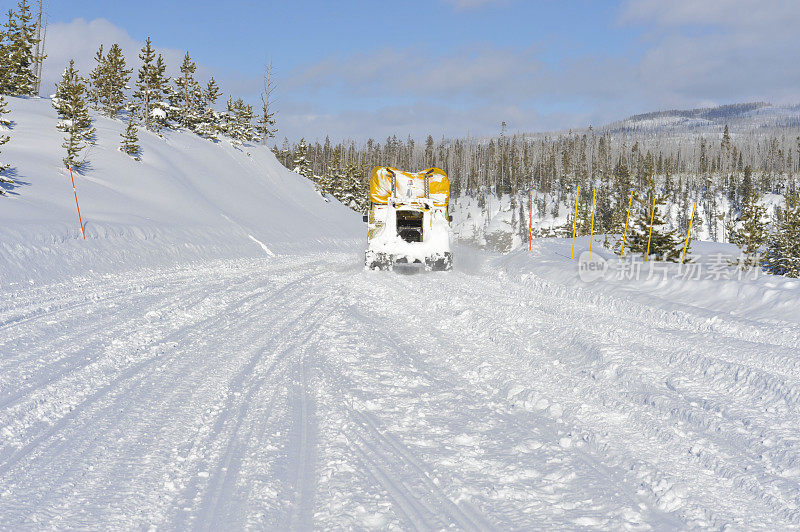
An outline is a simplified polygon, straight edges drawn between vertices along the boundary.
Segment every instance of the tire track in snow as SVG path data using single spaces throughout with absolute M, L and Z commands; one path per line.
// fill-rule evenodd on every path
M 47 452 L 47 448 L 40 448 L 41 444 L 62 433 L 65 428 L 72 425 L 74 420 L 81 416 L 85 418 L 89 415 L 89 408 L 103 399 L 105 395 L 114 394 L 120 397 L 127 393 L 140 387 L 143 381 L 152 376 L 152 372 L 146 373 L 141 370 L 159 361 L 160 355 L 147 359 L 123 372 L 119 377 L 100 389 L 80 404 L 66 416 L 53 425 L 47 432 L 35 438 L 17 452 L 7 461 L 2 464 L 0 475 L 5 473 L 24 457 L 36 451 L 38 455 Z M 202 331 L 228 321 L 228 313 L 249 300 L 257 298 L 268 300 L 277 294 L 286 293 L 287 287 L 283 290 L 271 291 L 244 292 L 243 297 L 236 298 L 229 306 L 218 309 L 217 313 L 199 322 L 194 322 L 187 324 L 166 336 L 161 336 L 158 343 L 162 344 L 169 342 L 172 338 L 179 339 L 193 330 Z M 60 440 L 54 440 L 51 445 L 58 445 Z M 78 442 L 73 440 L 72 444 L 79 448 Z M 253 326 L 250 330 L 259 330 Z M 175 359 L 177 353 L 171 358 Z
M 44 353 L 51 352 L 54 344 L 72 346 L 72 353 L 68 352 L 47 366 L 41 366 L 27 371 L 35 372 L 36 376 L 28 386 L 20 386 L 8 394 L 0 395 L 0 408 L 10 409 L 39 390 L 51 387 L 58 383 L 79 378 L 76 374 L 90 366 L 103 361 L 90 355 L 94 352 L 108 349 L 113 340 L 125 336 L 131 325 L 121 321 L 111 313 L 102 320 L 90 321 L 88 327 L 79 326 L 74 328 L 68 337 L 61 337 L 51 345 L 44 344 L 35 351 Z M 170 298 L 166 308 L 177 308 L 199 304 L 207 297 L 203 289 L 198 289 L 183 298 L 179 306 Z M 77 340 L 89 336 L 90 343 L 81 343 Z M 31 355 L 39 360 L 42 355 Z M 148 345 L 141 345 L 140 349 L 146 349 Z M 102 331 L 102 335 L 97 335 L 96 331 Z
M 387 465 L 383 458 L 373 454 L 363 438 L 356 436 L 358 443 L 351 443 L 349 447 L 370 477 L 387 492 L 395 509 L 401 516 L 409 528 L 420 531 L 432 530 L 435 515 L 430 508 L 422 503 L 412 489 L 408 488 L 402 480 L 395 480 L 387 472 Z
M 237 272 L 212 283 L 225 261 L 203 266 L 187 278 L 190 286 L 207 287 L 227 305 L 169 323 L 147 324 L 151 352 L 137 353 L 133 340 L 106 357 L 120 366 L 83 370 L 95 395 L 71 397 L 88 389 L 66 379 L 59 393 L 28 393 L 25 437 L 41 438 L 33 450 L 9 466 L 0 458 L 0 500 L 10 511 L 0 513 L 0 527 L 176 527 L 331 528 L 376 526 L 341 515 L 317 485 L 320 457 L 357 465 L 357 472 L 342 468 L 329 488 L 350 487 L 339 495 L 364 503 L 369 513 L 380 504 L 393 508 L 402 526 L 419 529 L 454 527 L 466 529 L 541 527 L 664 528 L 743 526 L 795 527 L 800 523 L 798 491 L 800 442 L 796 440 L 799 363 L 792 351 L 797 334 L 782 327 L 771 340 L 768 326 L 748 321 L 740 332 L 731 329 L 736 322 L 710 323 L 704 313 L 667 315 L 644 305 L 628 314 L 622 303 L 607 306 L 573 292 L 458 273 L 409 277 L 377 275 L 307 257 L 279 270 L 265 261 L 239 262 Z M 187 290 L 169 272 L 157 278 L 171 287 L 146 301 L 161 308 L 172 290 L 184 303 Z M 6 329 L 24 340 L 34 338 L 47 318 Z M 626 521 L 613 512 L 645 503 L 644 515 Z M 183 491 L 176 495 L 160 486 L 162 469 Z M 166 463 L 174 448 L 187 456 L 183 463 Z M 328 437 L 341 422 L 341 450 Z M 474 437 L 475 443 L 455 444 L 460 431 Z M 45 411 L 54 425 L 31 424 Z M 85 343 L 78 333 L 61 338 L 71 344 Z M 125 326 L 111 318 L 114 334 L 124 333 Z M 111 484 L 118 492 L 94 501 Z M 480 490 L 493 483 L 497 492 Z
M 492 528 L 491 524 L 473 508 L 466 505 L 459 505 L 452 501 L 436 483 L 432 480 L 426 467 L 396 438 L 379 429 L 373 416 L 354 410 L 353 415 L 360 422 L 359 426 L 367 430 L 373 440 L 383 452 L 383 464 L 402 463 L 409 466 L 418 482 L 417 487 L 422 484 L 422 490 L 428 495 L 425 499 L 438 501 L 437 511 L 442 511 L 462 530 L 484 530 Z M 360 440 L 366 444 L 366 439 L 362 436 Z M 388 459 L 391 455 L 395 460 Z
M 596 318 L 591 323 L 593 329 L 571 331 L 562 324 L 580 324 L 581 320 L 568 317 L 559 323 L 548 317 L 548 313 L 539 315 L 539 319 L 545 323 L 549 322 L 550 332 L 546 337 L 536 337 L 545 341 L 544 351 L 549 348 L 563 361 L 570 362 L 570 356 L 563 356 L 573 351 L 581 354 L 565 367 L 561 379 L 574 382 L 575 377 L 580 377 L 583 382 L 587 384 L 593 382 L 586 377 L 593 379 L 605 375 L 602 373 L 590 372 L 596 361 L 586 354 L 596 353 L 600 356 L 597 360 L 603 359 L 603 349 L 598 350 L 597 345 L 618 344 L 636 346 L 637 350 L 625 349 L 620 352 L 624 357 L 635 360 L 633 364 L 628 360 L 622 371 L 630 375 L 621 381 L 617 378 L 609 388 L 596 388 L 595 393 L 608 397 L 603 404 L 610 406 L 615 401 L 609 392 L 619 386 L 620 382 L 629 383 L 637 388 L 644 383 L 654 384 L 652 376 L 644 373 L 636 377 L 635 373 L 639 367 L 647 368 L 649 363 L 652 367 L 652 362 L 644 360 L 640 361 L 642 353 L 650 353 L 648 359 L 652 359 L 654 353 L 674 353 L 685 340 L 671 343 L 661 338 L 640 334 L 641 330 L 647 330 L 646 322 L 639 328 L 635 324 L 622 328 L 631 331 L 622 335 L 630 337 L 623 340 L 619 339 L 620 332 L 613 322 L 613 316 L 607 316 L 590 313 Z M 501 345 L 518 345 L 519 341 L 508 336 L 519 335 L 522 331 L 506 331 L 501 327 L 499 336 L 492 339 L 493 344 L 499 341 Z M 661 427 L 662 421 L 651 417 L 639 427 L 646 432 L 650 432 L 653 427 Z M 723 477 L 728 477 L 730 469 L 715 467 L 710 462 L 706 461 L 698 466 L 703 470 L 710 467 Z M 630 401 L 631 405 L 619 408 L 621 412 L 637 413 L 641 411 L 641 402 Z M 786 513 L 779 508 L 784 505 L 773 506 L 785 518 L 792 522 L 796 520 L 795 512 Z M 748 345 L 749 341 L 734 337 L 728 337 L 724 342 Z M 487 293 L 498 294 L 498 299 L 505 292 L 505 288 L 495 288 Z M 705 437 L 704 427 L 698 427 L 698 434 L 692 439 L 697 440 Z M 758 498 L 765 497 L 766 491 L 762 488 L 752 493 Z M 555 306 L 551 298 L 544 298 L 544 308 Z M 662 438 L 664 433 L 660 428 L 652 435 Z M 630 440 L 630 436 L 616 438 L 617 443 Z M 503 302 L 496 302 L 495 307 L 502 308 Z M 588 315 L 591 311 L 584 308 L 582 314 Z M 730 453 L 741 460 L 742 454 Z M 682 371 L 681 366 L 676 366 L 673 371 Z M 680 456 L 684 454 L 678 451 L 671 456 Z M 475 328 L 480 330 L 483 324 L 477 323 Z M 778 346 L 773 346 L 769 349 L 786 349 Z M 675 407 L 664 411 L 675 413 Z M 735 399 L 735 396 L 727 395 L 728 400 Z M 688 370 L 693 370 L 695 366 L 687 365 Z M 485 297 L 487 292 L 482 289 L 481 294 Z M 628 397 L 636 397 L 636 391 Z M 662 334 L 669 330 L 661 328 Z M 713 438 L 715 433 L 706 433 Z M 524 295 L 515 300 L 525 299 Z M 575 340 L 580 337 L 588 340 Z M 603 326 L 605 321 L 609 322 L 607 326 Z M 560 339 L 554 342 L 554 338 Z M 688 458 L 692 456 L 685 454 Z
M 264 434 L 269 421 L 280 421 L 272 418 L 272 409 L 268 407 L 269 416 L 260 423 L 260 427 L 252 427 L 240 437 L 239 433 L 251 406 L 251 398 L 266 387 L 277 391 L 279 383 L 278 377 L 289 378 L 290 369 L 295 367 L 296 350 L 308 347 L 310 339 L 315 333 L 315 322 L 309 321 L 316 307 L 320 305 L 324 298 L 308 298 L 301 313 L 295 314 L 293 309 L 281 316 L 279 328 L 271 327 L 268 333 L 271 341 L 265 344 L 230 384 L 230 389 L 247 389 L 246 394 L 240 394 L 234 425 L 228 438 L 222 461 L 227 462 L 231 455 L 231 444 L 248 439 L 252 433 Z M 221 481 L 212 478 L 210 485 L 206 490 L 199 510 L 194 518 L 201 528 L 216 529 L 230 522 L 224 519 L 221 509 L 230 508 L 229 502 L 233 494 L 232 490 L 222 491 Z M 224 432 L 222 426 L 230 423 L 224 414 L 233 406 L 226 406 L 218 418 L 218 427 L 213 433 L 219 436 Z M 266 354 L 272 355 L 270 364 L 264 375 L 260 375 L 258 366 L 267 359 Z M 277 392 L 273 391 L 268 398 L 270 405 L 275 405 L 279 399 Z M 296 286 L 322 274 L 318 274 L 290 283 Z M 228 478 L 231 471 L 227 471 L 217 477 Z M 307 418 L 302 420 L 301 427 L 306 427 Z M 308 323 L 297 331 L 296 325 Z M 191 495 L 184 494 L 182 498 L 191 499 Z M 200 489 L 196 485 L 188 491 Z M 306 455 L 301 451 L 300 456 Z M 224 469 L 220 467 L 218 472 Z
M 0 372 L 6 371 L 9 379 L 17 384 L 10 393 L 0 396 L 1 406 L 8 408 L 22 398 L 45 386 L 71 378 L 72 374 L 88 366 L 103 361 L 94 354 L 107 350 L 130 334 L 130 323 L 119 316 L 130 308 L 140 312 L 132 319 L 138 321 L 138 327 L 148 327 L 151 314 L 159 317 L 170 316 L 187 308 L 193 308 L 208 296 L 209 286 L 196 286 L 181 298 L 175 298 L 173 294 L 177 290 L 185 291 L 186 283 L 182 270 L 178 270 L 178 281 L 173 281 L 166 275 L 162 273 L 153 280 L 151 286 L 147 287 L 145 279 L 135 277 L 131 282 L 127 276 L 118 278 L 126 288 L 119 290 L 111 300 L 114 306 L 92 314 L 91 320 L 80 314 L 65 316 L 57 325 L 58 330 L 66 330 L 68 334 L 50 333 L 48 340 L 40 341 L 41 331 L 35 339 L 25 338 L 25 350 L 20 349 L 20 354 L 26 353 L 26 359 L 7 357 L 0 366 Z M 106 305 L 107 301 L 93 296 L 92 301 L 98 305 Z M 13 350 L 14 345 L 6 337 L 1 344 Z M 246 277 L 235 282 L 234 287 L 251 281 Z M 212 284 L 222 285 L 223 279 L 209 279 Z M 23 327 L 15 327 L 22 334 L 29 332 Z M 35 381 L 24 388 L 18 383 Z M 164 298 L 169 298 L 165 307 L 160 307 Z M 141 348 L 148 348 L 144 342 Z M 36 375 L 32 380 L 28 375 Z
M 425 530 L 455 525 L 462 530 L 486 530 L 496 526 L 468 503 L 455 503 L 431 477 L 430 469 L 399 440 L 380 428 L 374 416 L 356 409 L 345 397 L 345 390 L 352 392 L 360 389 L 359 385 L 342 372 L 342 367 L 332 360 L 325 363 L 323 374 L 335 387 L 337 408 L 344 411 L 346 431 L 349 447 L 359 458 L 369 474 L 386 492 L 406 524 L 416 529 Z M 337 311 L 335 322 L 343 324 L 355 338 L 370 337 L 372 346 L 392 345 L 396 352 L 393 358 L 396 362 L 390 367 L 398 382 L 404 381 L 405 363 L 415 361 L 402 342 L 388 333 L 385 323 L 379 323 L 376 318 L 365 316 L 355 306 Z M 441 384 L 450 387 L 458 380 L 455 376 L 442 379 Z M 348 292 L 351 288 L 345 283 L 341 291 Z
M 393 448 L 393 453 L 399 453 L 402 461 L 414 469 L 415 473 L 392 471 L 397 476 L 403 478 L 421 478 L 428 488 L 415 486 L 413 493 L 427 493 L 425 499 L 440 502 L 434 515 L 450 515 L 451 523 L 456 523 L 460 528 L 485 529 L 498 528 L 468 503 L 456 504 L 439 488 L 432 482 L 425 466 L 395 438 L 388 435 L 388 431 L 378 429 L 373 415 L 355 410 L 351 415 L 362 420 L 361 424 Z M 379 321 L 378 316 L 384 316 L 380 311 L 368 316 L 357 309 L 350 310 L 358 316 L 357 322 L 364 328 L 363 334 L 376 335 L 394 348 L 394 358 L 408 362 L 414 367 L 420 367 L 420 356 L 414 357 L 411 353 L 420 351 L 419 344 L 433 352 L 443 352 L 453 345 L 451 340 L 438 340 L 427 335 L 408 338 Z M 644 499 L 632 493 L 635 489 L 634 485 L 626 484 L 620 473 L 600 464 L 597 455 L 591 455 L 580 450 L 574 450 L 581 463 L 595 474 L 606 487 L 615 485 L 623 494 L 627 493 L 628 504 L 633 508 L 639 508 Z M 427 366 L 426 373 L 429 377 L 437 376 L 437 386 L 451 386 L 460 380 L 459 376 L 450 373 L 451 369 L 441 366 Z M 456 393 L 466 402 L 486 400 L 489 405 L 493 404 L 491 386 L 488 393 L 472 384 L 469 398 L 463 393 Z M 510 416 L 490 410 L 492 416 L 502 416 L 504 426 L 516 426 L 519 430 L 518 436 L 523 436 L 529 429 Z M 656 508 L 650 508 L 649 512 L 654 515 L 662 522 L 678 526 L 678 522 Z M 358 384 L 347 381 L 340 384 L 342 390 L 358 389 Z M 384 456 L 379 461 L 384 464 L 393 462 Z M 428 523 L 427 528 L 439 527 L 444 525 Z M 439 445 L 453 444 L 445 439 Z M 431 494 L 430 489 L 435 489 L 438 495 Z M 404 365 L 397 368 L 399 375 Z M 447 416 L 456 419 L 457 415 L 451 414 Z M 507 523 L 502 526 L 516 527 Z

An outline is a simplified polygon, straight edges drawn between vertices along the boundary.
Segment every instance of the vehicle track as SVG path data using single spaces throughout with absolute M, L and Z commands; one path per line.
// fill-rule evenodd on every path
M 517 280 L 495 276 L 491 270 L 408 276 L 364 272 L 343 254 L 310 255 L 277 260 L 222 261 L 108 277 L 84 296 L 88 280 L 28 291 L 15 287 L 15 304 L 0 307 L 0 345 L 12 350 L 0 360 L 0 382 L 15 383 L 0 392 L 0 528 L 310 528 L 513 529 L 534 526 L 557 528 L 696 528 L 761 525 L 776 528 L 800 527 L 800 436 L 800 386 L 799 333 L 786 324 L 737 319 L 686 306 L 676 311 L 564 287 L 533 276 Z

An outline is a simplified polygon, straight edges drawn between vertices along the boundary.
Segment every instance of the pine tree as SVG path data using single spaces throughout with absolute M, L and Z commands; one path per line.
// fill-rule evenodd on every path
M 100 96 L 103 112 L 108 117 L 115 118 L 120 111 L 125 107 L 125 89 L 127 91 L 132 69 L 126 69 L 126 62 L 120 46 L 116 43 L 111 46 L 108 52 L 103 63 L 104 78 Z
M 529 226 L 530 222 L 530 216 L 526 217 L 525 199 L 529 199 L 524 197 L 523 197 L 522 201 L 518 201 L 519 209 L 517 216 L 519 221 L 518 230 L 519 241 L 524 243 L 529 241 L 530 236 L 530 230 L 533 229 Z M 533 207 L 528 200 L 528 209 L 532 209 Z
M 120 150 L 134 158 L 135 160 L 139 160 L 140 150 L 139 141 L 137 131 L 137 127 L 135 123 L 133 114 L 130 113 L 127 127 L 124 133 L 121 134 L 122 139 L 120 147 Z
M 2 92 L 16 96 L 23 95 L 34 95 L 37 81 L 36 71 L 38 64 L 42 59 L 35 56 L 35 49 L 38 42 L 36 38 L 36 26 L 27 0 L 20 0 L 17 12 L 9 11 L 9 19 L 4 33 L 7 41 L 4 47 L 2 64 L 4 72 L 0 76 L 0 80 L 3 84 Z
M 634 196 L 635 207 L 637 216 L 630 229 L 626 245 L 632 253 L 639 253 L 643 255 L 647 253 L 649 241 L 649 256 L 675 262 L 680 261 L 683 248 L 680 237 L 674 231 L 670 231 L 660 211 L 666 204 L 666 197 L 660 196 L 655 198 L 655 208 L 653 209 L 652 199 L 648 202 L 642 201 Z M 651 233 L 651 215 L 652 217 L 652 236 Z
M 366 193 L 361 181 L 362 169 L 357 165 L 349 162 L 341 175 L 341 179 L 334 191 L 334 195 L 341 203 L 358 212 L 365 212 L 366 208 Z
M 200 135 L 215 141 L 221 129 L 220 117 L 220 113 L 213 108 L 215 104 L 222 92 L 212 76 L 202 94 L 200 114 L 201 118 L 196 125 L 195 131 Z
M 343 178 L 343 174 L 341 168 L 341 150 L 338 146 L 332 150 L 331 158 L 327 166 L 326 170 L 317 182 L 317 189 L 323 196 L 329 194 L 333 195 L 337 185 Z
M 104 48 L 102 43 L 94 56 L 95 64 L 94 69 L 90 72 L 87 90 L 87 98 L 93 109 L 99 110 L 102 96 L 106 82 L 106 63 L 105 56 L 103 52 Z
M 289 163 L 291 163 L 293 152 L 290 147 L 288 139 L 285 136 L 280 149 L 276 144 L 272 149 L 272 150 L 276 157 L 281 163 L 285 167 L 290 170 L 294 167 Z
M 293 157 L 293 171 L 309 179 L 313 179 L 313 173 L 310 162 L 308 158 L 308 146 L 307 146 L 304 138 L 301 138 L 300 142 L 297 147 Z
M 172 88 L 169 83 L 170 79 L 166 74 L 166 66 L 163 58 L 160 53 L 157 57 L 155 67 L 152 69 L 151 76 L 150 86 L 153 90 L 150 115 L 152 120 L 151 125 L 156 132 L 167 126 L 171 108 L 169 102 L 172 98 L 173 92 Z
M 221 129 L 232 139 L 234 144 L 240 144 L 246 141 L 251 141 L 256 139 L 256 134 L 255 129 L 252 123 L 253 115 L 252 106 L 248 105 L 240 98 L 233 100 L 229 97 L 226 107 L 226 111 L 222 115 Z
M 581 187 L 581 195 L 578 206 L 578 212 L 576 232 L 579 235 L 589 236 L 591 234 L 592 216 L 592 202 L 593 198 L 592 192 Z
M 143 122 L 146 129 L 153 130 L 152 120 L 153 121 L 152 113 L 154 102 L 158 100 L 160 96 L 159 88 L 153 85 L 155 78 L 154 73 L 156 66 L 154 62 L 156 56 L 155 51 L 152 46 L 150 37 L 148 37 L 144 46 L 140 51 L 139 58 L 142 62 L 137 74 L 137 79 L 134 92 L 132 96 L 133 102 L 133 109 Z
M 737 265 L 742 269 L 747 269 L 759 267 L 761 263 L 761 252 L 767 242 L 768 234 L 768 222 L 766 218 L 767 209 L 759 203 L 759 195 L 751 190 L 742 208 L 739 219 L 740 227 L 734 228 L 730 241 L 740 248 L 743 258 Z
M 7 94 L 12 93 L 10 79 L 11 73 L 9 33 L 9 29 L 13 26 L 14 22 L 13 11 L 9 9 L 8 14 L 8 22 L 0 27 L 0 94 Z
M 62 146 L 66 149 L 67 154 L 63 161 L 66 167 L 80 168 L 84 162 L 77 159 L 78 154 L 86 147 L 86 143 L 92 141 L 95 131 L 91 124 L 91 120 L 85 99 L 86 89 L 84 80 L 79 75 L 74 65 L 74 60 L 71 60 L 68 67 L 64 71 L 61 82 L 57 85 L 55 96 L 52 103 L 61 119 L 57 126 L 58 129 L 66 133 L 65 140 Z
M 772 274 L 783 275 L 795 278 L 800 277 L 800 196 L 794 194 L 786 198 L 786 207 L 783 211 L 781 220 L 775 224 L 775 228 L 769 238 L 764 258 L 764 269 Z
M 201 119 L 199 107 L 202 100 L 202 90 L 199 84 L 194 78 L 194 74 L 196 71 L 196 65 L 191 59 L 187 51 L 180 69 L 180 76 L 174 79 L 175 89 L 170 98 L 172 117 L 179 126 L 190 130 L 194 130 L 195 126 Z
M 725 124 L 723 133 L 723 137 L 721 142 L 721 146 L 723 150 L 729 150 L 731 146 L 731 139 L 728 124 Z
M 747 164 L 743 171 L 743 176 L 740 187 L 738 191 L 738 197 L 744 199 L 755 189 L 755 185 L 752 177 L 753 175 L 753 170 L 751 166 Z
M 11 123 L 4 115 L 8 114 L 10 112 L 7 108 L 7 103 L 1 93 L 0 96 L 0 128 L 4 130 L 10 127 Z M 8 169 L 12 165 L 0 161 L 0 183 L 5 183 L 12 184 L 15 182 L 10 178 L 3 175 L 3 172 Z M 10 136 L 0 133 L 0 146 L 2 146 L 10 140 Z M 0 195 L 4 195 L 4 191 L 0 187 Z

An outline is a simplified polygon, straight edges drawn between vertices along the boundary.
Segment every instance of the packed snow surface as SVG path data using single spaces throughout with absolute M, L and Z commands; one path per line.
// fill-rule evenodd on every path
M 13 159 L 22 185 L 0 204 L 0 528 L 165 529 L 573 529 L 800 528 L 800 282 L 781 278 L 678 277 L 677 265 L 633 280 L 613 276 L 616 259 L 594 246 L 594 261 L 607 261 L 603 275 L 580 276 L 567 239 L 537 240 L 533 247 L 500 256 L 455 246 L 455 271 L 411 275 L 363 270 L 366 230 L 356 214 L 322 198 L 298 176 L 282 170 L 263 147 L 216 144 L 174 131 L 161 140 L 143 133 L 143 162 L 133 163 L 103 144 L 102 127 L 118 136 L 124 124 L 98 119 L 101 143 L 78 187 L 86 201 L 87 242 L 71 224 L 71 189 L 58 174 L 57 137 L 26 158 L 23 132 L 42 102 L 13 102 L 17 110 Z M 719 262 L 709 258 L 727 247 L 695 244 L 695 263 L 717 272 Z M 587 251 L 590 242 L 580 239 L 575 256 Z M 55 121 L 42 106 L 40 122 Z

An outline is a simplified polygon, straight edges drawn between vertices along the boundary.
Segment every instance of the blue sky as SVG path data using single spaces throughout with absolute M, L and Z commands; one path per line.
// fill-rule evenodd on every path
M 492 134 L 504 119 L 513 131 L 541 131 L 598 124 L 643 111 L 754 100 L 800 101 L 800 77 L 794 64 L 800 39 L 796 30 L 800 21 L 800 2 L 777 0 L 630 0 L 616 1 L 446 0 L 396 2 L 338 1 L 254 2 L 162 1 L 119 2 L 79 0 L 50 0 L 47 75 L 55 79 L 68 57 L 75 57 L 80 67 L 89 68 L 94 51 L 100 43 L 120 42 L 130 55 L 148 35 L 175 68 L 184 49 L 200 64 L 199 77 L 215 76 L 225 90 L 257 103 L 263 66 L 272 58 L 278 78 L 279 133 L 290 138 L 384 138 L 389 134 L 451 136 Z

